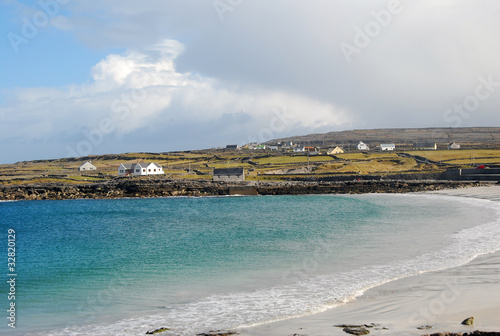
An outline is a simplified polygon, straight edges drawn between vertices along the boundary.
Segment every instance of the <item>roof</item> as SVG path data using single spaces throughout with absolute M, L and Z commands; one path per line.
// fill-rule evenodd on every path
M 244 168 L 221 168 L 219 169 L 214 169 L 213 174 L 216 175 L 242 175 L 244 172 Z
M 81 165 L 79 166 L 81 167 L 86 165 L 90 165 L 95 167 L 96 166 L 91 163 L 92 162 L 87 161 Z
M 136 164 L 126 163 L 125 164 L 123 163 L 120 165 L 122 166 L 126 169 L 132 169 L 133 165 L 134 165 Z
M 161 167 L 159 164 L 155 163 L 122 163 L 121 166 L 128 170 L 129 169 L 143 168 L 143 169 L 147 168 L 151 164 L 158 168 L 162 168 Z

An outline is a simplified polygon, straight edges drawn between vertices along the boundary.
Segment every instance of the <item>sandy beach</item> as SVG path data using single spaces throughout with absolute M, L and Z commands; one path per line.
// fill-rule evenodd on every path
M 475 330 L 500 331 L 500 250 L 495 253 L 482 255 L 465 265 L 440 271 L 426 273 L 390 282 L 367 291 L 357 299 L 324 312 L 302 317 L 257 326 L 240 330 L 241 335 L 248 336 L 277 335 L 349 335 L 335 325 L 343 324 L 367 324 L 374 323 L 378 326 L 370 329 L 370 335 L 421 335 L 439 332 L 470 332 Z M 500 186 L 495 185 L 490 187 L 483 187 L 437 191 L 429 193 L 452 196 L 478 198 L 500 202 Z M 474 326 L 461 325 L 462 320 L 474 316 Z M 418 330 L 422 326 L 432 326 L 430 329 Z

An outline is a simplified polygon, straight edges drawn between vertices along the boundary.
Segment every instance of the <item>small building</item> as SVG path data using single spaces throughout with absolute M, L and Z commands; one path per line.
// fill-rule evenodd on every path
M 437 150 L 437 143 L 427 142 L 418 142 L 413 144 L 413 146 L 415 150 Z
M 305 152 L 306 150 L 305 148 L 301 146 L 296 146 L 298 147 L 293 148 L 293 152 Z
M 396 147 L 395 144 L 380 144 L 380 147 L 382 151 L 394 151 Z
M 87 161 L 80 166 L 79 165 L 78 171 L 96 171 L 97 169 L 98 168 L 89 161 Z
M 320 148 L 316 147 L 304 147 L 305 153 L 306 151 L 308 155 L 319 155 L 320 153 Z
M 122 163 L 118 168 L 118 176 L 136 176 L 153 175 L 157 175 L 164 174 L 163 167 L 156 163 Z
M 360 141 L 358 145 L 357 144 L 357 149 L 361 151 L 363 151 L 363 150 L 367 151 L 369 150 L 369 146 L 364 143 L 365 142 Z
M 226 149 L 231 150 L 236 150 L 240 149 L 240 146 L 238 145 L 228 145 L 227 144 Z
M 254 149 L 261 150 L 265 150 L 267 147 L 268 146 L 261 144 L 259 144 L 255 146 Z
M 219 169 L 214 169 L 213 172 L 213 181 L 232 182 L 245 181 L 244 170 L 244 168 L 223 168 Z
M 279 151 L 279 146 L 277 145 L 270 145 L 269 144 L 268 149 L 277 151 L 278 149 Z
M 450 150 L 455 150 L 460 149 L 461 146 L 455 142 L 454 142 L 450 144 L 449 143 L 448 148 Z
M 327 154 L 329 155 L 342 154 L 346 152 L 341 148 L 341 147 L 337 146 L 338 147 L 328 149 Z

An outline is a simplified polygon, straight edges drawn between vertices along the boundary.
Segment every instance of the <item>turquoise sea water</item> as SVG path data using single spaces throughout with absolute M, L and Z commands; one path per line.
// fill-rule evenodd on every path
M 185 334 L 252 325 L 323 311 L 353 299 L 367 289 L 395 279 L 463 264 L 480 254 L 500 250 L 500 204 L 488 201 L 424 195 L 369 195 L 347 196 L 311 196 L 227 197 L 0 202 L 2 252 L 7 250 L 7 229 L 16 230 L 17 306 L 16 330 L 9 329 L 4 317 L 0 332 L 11 335 L 143 335 L 146 331 L 166 326 Z M 8 309 L 7 295 L 0 298 L 1 312 Z M 2 281 L 2 293 L 8 293 L 7 283 Z M 5 252 L 4 277 L 8 275 Z

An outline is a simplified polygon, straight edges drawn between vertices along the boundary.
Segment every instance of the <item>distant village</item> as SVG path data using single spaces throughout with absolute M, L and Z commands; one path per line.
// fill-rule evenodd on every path
M 320 155 L 334 155 L 347 153 L 344 145 L 334 146 L 325 149 L 317 146 L 307 146 L 290 142 L 283 142 L 275 144 L 265 144 L 251 143 L 243 146 L 235 145 L 228 145 L 224 148 L 218 148 L 218 150 L 231 151 L 278 151 L 295 155 L 305 155 L 309 156 Z M 162 166 L 153 162 L 148 163 L 140 162 L 135 163 L 121 163 L 117 169 L 117 176 L 121 177 L 134 176 L 160 175 L 165 174 Z M 213 181 L 230 182 L 245 181 L 245 172 L 243 168 L 214 168 L 212 172 Z M 416 150 L 438 150 L 438 143 L 413 143 L 411 149 Z M 374 151 L 382 152 L 386 151 L 394 151 L 397 149 L 395 143 L 381 143 L 371 150 Z M 78 170 L 83 173 L 88 172 L 97 172 L 98 168 L 91 161 L 87 161 L 79 166 Z M 369 152 L 371 147 L 361 140 L 353 149 L 351 145 L 349 151 Z M 450 150 L 457 150 L 461 148 L 460 144 L 453 142 L 446 147 Z
M 329 155 L 342 154 L 352 150 L 359 151 L 370 151 L 370 146 L 362 141 L 360 141 L 353 149 L 353 145 L 336 145 L 325 148 L 318 146 L 309 146 L 301 144 L 296 144 L 292 142 L 283 142 L 275 144 L 264 144 L 252 143 L 241 146 L 237 145 L 228 145 L 224 148 L 227 150 L 265 150 L 286 152 L 295 153 L 304 153 L 308 155 Z M 420 143 L 406 144 L 399 149 L 401 150 L 437 150 L 439 145 L 435 142 L 418 142 Z M 394 151 L 397 149 L 395 143 L 382 143 L 371 149 L 374 151 Z M 456 150 L 461 148 L 460 144 L 454 142 L 447 144 L 446 149 L 452 150 Z

